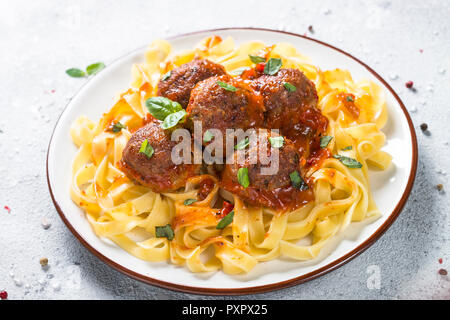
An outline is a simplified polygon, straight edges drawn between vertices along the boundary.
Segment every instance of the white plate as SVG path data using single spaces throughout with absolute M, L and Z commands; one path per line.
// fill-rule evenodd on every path
M 202 31 L 169 39 L 175 51 L 192 48 L 196 43 L 205 37 L 214 34 L 223 37 L 232 36 L 238 43 L 254 40 L 260 40 L 268 44 L 283 42 L 290 42 L 303 54 L 311 58 L 313 63 L 324 69 L 340 68 L 349 70 L 355 79 L 368 78 L 383 87 L 386 95 L 389 115 L 389 121 L 383 130 L 387 136 L 387 145 L 383 148 L 393 156 L 393 165 L 385 172 L 370 172 L 370 182 L 375 200 L 383 216 L 371 224 L 360 225 L 354 224 L 348 233 L 339 237 L 335 243 L 329 246 L 319 258 L 309 262 L 289 261 L 281 258 L 268 262 L 259 263 L 248 275 L 231 276 L 220 272 L 205 274 L 191 273 L 187 268 L 175 266 L 168 263 L 149 263 L 136 258 L 114 244 L 103 241 L 95 235 L 81 209 L 72 202 L 69 193 L 69 188 L 71 177 L 71 164 L 77 150 L 72 142 L 69 133 L 70 124 L 79 116 L 84 115 L 95 121 L 112 106 L 114 94 L 128 88 L 131 78 L 131 66 L 144 60 L 145 48 L 138 49 L 114 62 L 88 82 L 76 95 L 66 107 L 55 128 L 48 150 L 47 171 L 48 184 L 53 201 L 62 219 L 78 239 L 92 252 L 107 264 L 132 277 L 155 285 L 187 292 L 217 294 L 238 294 L 262 292 L 282 288 L 312 279 L 338 267 L 361 252 L 369 246 L 390 226 L 402 209 L 411 190 L 417 165 L 417 144 L 413 126 L 408 114 L 401 100 L 383 79 L 363 63 L 346 53 L 327 44 L 295 34 L 270 30 L 248 29 L 226 29 Z

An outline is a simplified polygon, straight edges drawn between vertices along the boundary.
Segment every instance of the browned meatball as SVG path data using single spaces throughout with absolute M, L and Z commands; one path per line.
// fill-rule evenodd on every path
M 187 111 L 192 122 L 199 121 L 202 123 L 202 134 L 211 129 L 217 129 L 221 131 L 225 140 L 226 129 L 246 129 L 262 126 L 264 117 L 262 104 L 253 91 L 242 82 L 240 82 L 227 75 L 217 77 L 212 77 L 201 82 L 199 82 L 192 92 Z M 228 89 L 218 84 L 220 83 L 230 85 Z
M 123 152 L 120 162 L 120 166 L 130 179 L 150 188 L 155 192 L 164 192 L 173 191 L 185 186 L 186 182 L 188 178 L 197 174 L 201 165 L 187 164 L 181 164 L 177 165 L 172 162 L 171 156 L 172 148 L 179 142 L 171 141 L 170 132 L 162 129 L 158 120 L 154 120 L 138 130 L 134 133 L 128 142 Z M 154 152 L 150 157 L 140 151 L 142 144 L 146 139 L 149 145 L 153 148 Z
M 265 116 L 265 125 L 269 128 L 276 128 L 280 129 L 282 134 L 294 140 L 298 149 L 308 151 L 309 149 L 308 143 L 313 139 L 326 132 L 328 121 L 317 108 L 318 96 L 314 84 L 300 71 L 296 69 L 281 69 L 276 75 L 262 75 L 252 82 L 252 87 L 261 94 L 266 111 Z
M 191 92 L 195 85 L 199 82 L 213 76 L 226 74 L 224 67 L 205 59 L 196 58 L 192 61 L 174 69 L 170 72 L 170 76 L 167 78 L 159 81 L 157 94 L 160 96 L 166 97 L 181 104 L 185 109 L 188 104 Z
M 272 131 L 268 131 L 264 129 L 260 129 L 258 138 L 255 143 L 250 143 L 246 149 L 235 151 L 231 159 L 228 159 L 222 175 L 222 187 L 226 190 L 238 196 L 251 205 L 268 207 L 279 210 L 293 209 L 313 199 L 313 194 L 311 189 L 302 177 L 300 180 L 300 185 L 293 184 L 291 175 L 301 174 L 300 159 L 300 155 L 293 143 L 288 138 L 283 138 L 283 142 L 281 147 L 272 146 L 271 138 L 282 137 Z M 269 168 L 270 164 L 262 163 L 264 148 L 260 148 L 262 143 L 266 144 L 265 153 L 267 157 L 273 155 L 277 170 L 269 174 L 264 174 L 261 168 Z M 239 170 L 242 168 L 247 168 L 249 184 L 246 188 L 239 180 Z M 245 162 L 239 163 L 238 152 L 244 152 L 245 156 Z M 276 148 L 278 151 L 278 159 L 273 153 Z M 256 157 L 256 161 L 252 161 L 252 152 Z

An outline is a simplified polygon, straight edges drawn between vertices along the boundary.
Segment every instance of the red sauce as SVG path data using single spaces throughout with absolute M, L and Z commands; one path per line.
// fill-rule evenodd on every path
M 229 203 L 228 201 L 224 201 L 223 204 L 223 206 L 218 213 L 218 216 L 221 218 L 225 217 L 228 214 L 234 209 L 234 204 Z
M 314 194 L 312 188 L 312 181 L 305 181 L 308 185 L 308 189 L 301 191 L 292 186 L 270 190 L 264 190 L 255 188 L 250 186 L 245 189 L 240 185 L 229 183 L 222 181 L 222 185 L 229 191 L 233 193 L 240 194 L 244 193 L 246 196 L 246 202 L 255 206 L 262 206 L 276 209 L 282 211 L 291 211 L 297 208 L 301 207 L 314 199 Z
M 213 189 L 215 186 L 215 182 L 211 179 L 204 179 L 199 183 L 198 200 L 202 201 L 203 200 L 206 198 Z
M 359 107 L 355 104 L 355 99 L 356 99 L 354 95 L 349 93 L 341 93 L 337 95 L 337 97 L 344 105 L 347 110 L 352 116 L 353 118 L 358 119 L 359 117 L 360 111 Z

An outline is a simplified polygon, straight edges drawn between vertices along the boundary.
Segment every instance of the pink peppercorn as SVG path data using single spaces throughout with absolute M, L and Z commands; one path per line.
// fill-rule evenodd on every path
M 412 88 L 414 84 L 413 81 L 409 81 L 405 83 L 405 86 L 408 88 Z
M 8 298 L 8 294 L 7 291 L 3 291 L 5 290 L 1 291 L 0 292 L 0 299 L 4 300 Z

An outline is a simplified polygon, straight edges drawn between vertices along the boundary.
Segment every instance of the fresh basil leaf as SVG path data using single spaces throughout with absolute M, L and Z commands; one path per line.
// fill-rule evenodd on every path
M 204 142 L 210 142 L 214 136 L 208 129 L 204 134 L 203 141 Z
M 238 182 L 245 188 L 247 188 L 248 187 L 250 183 L 248 175 L 248 168 L 244 167 L 238 170 Z
M 276 137 L 269 137 L 269 141 L 270 141 L 272 147 L 275 148 L 281 148 L 283 146 L 284 142 L 284 138 L 282 136 L 278 136 Z
M 184 200 L 184 205 L 187 206 L 188 206 L 198 201 L 196 200 L 198 199 L 188 199 Z
M 163 75 L 162 80 L 163 81 L 165 81 L 170 78 L 171 74 L 171 71 L 168 71 L 167 73 Z
M 264 74 L 271 75 L 275 75 L 280 69 L 282 65 L 282 60 L 279 58 L 270 58 L 266 64 L 264 68 Z
M 322 136 L 320 140 L 320 147 L 323 149 L 327 147 L 329 143 L 333 138 L 332 136 Z
M 155 118 L 159 120 L 164 121 L 167 116 L 176 112 L 183 110 L 182 106 L 177 102 L 171 100 L 165 97 L 152 97 L 146 100 L 146 106 L 148 110 Z
M 92 75 L 97 73 L 103 69 L 105 68 L 105 64 L 102 62 L 99 62 L 92 64 L 87 67 L 86 70 L 86 71 L 88 75 Z
M 246 70 L 251 69 L 248 67 L 242 67 L 235 69 L 229 73 L 232 75 L 238 76 L 240 75 Z
M 127 127 L 125 126 L 119 122 L 116 122 L 112 127 L 112 131 L 115 133 L 117 133 L 121 131 L 123 129 Z
M 343 147 L 342 151 L 351 150 L 352 150 L 352 146 L 348 146 L 344 148 Z
M 139 153 L 143 153 L 150 159 L 152 156 L 154 152 L 154 151 L 153 147 L 149 144 L 147 139 L 145 139 L 142 143 L 140 148 Z
M 156 226 L 155 229 L 155 234 L 157 238 L 166 238 L 170 241 L 173 240 L 174 236 L 174 232 L 170 224 L 168 224 L 164 226 Z
M 289 91 L 290 92 L 294 92 L 298 89 L 295 86 L 288 82 L 286 82 L 282 85 L 284 85 L 285 89 Z
M 181 123 L 183 119 L 187 114 L 188 113 L 184 110 L 182 110 L 177 112 L 176 112 L 169 115 L 165 118 L 161 126 L 164 129 L 168 129 L 173 127 L 179 123 L 181 120 Z
M 233 221 L 234 215 L 234 210 L 229 213 L 223 218 L 220 220 L 216 227 L 216 229 L 223 229 L 227 226 Z
M 248 146 L 250 141 L 249 138 L 250 137 L 245 137 L 245 138 L 241 140 L 236 144 L 234 148 L 236 149 L 234 150 L 240 150 L 244 149 Z
M 337 155 L 332 156 L 337 159 L 339 159 L 339 161 L 349 168 L 361 168 L 362 166 L 362 164 L 358 161 L 352 158 L 350 158 L 345 156 Z
M 84 71 L 76 68 L 70 68 L 65 71 L 69 76 L 78 78 L 79 77 L 84 77 L 86 75 Z
M 300 190 L 301 191 L 307 190 L 309 188 L 300 175 L 298 171 L 295 171 L 290 174 L 290 176 L 291 182 L 293 187 Z
M 256 64 L 265 62 L 267 60 L 263 57 L 262 57 L 255 55 L 249 55 L 250 60 L 254 63 Z
M 228 91 L 235 92 L 237 91 L 237 88 L 225 82 L 221 81 L 217 81 L 216 83 L 222 88 Z

